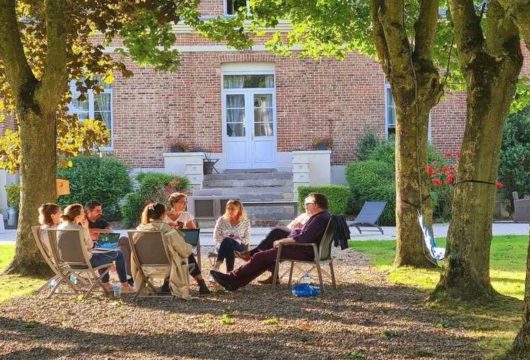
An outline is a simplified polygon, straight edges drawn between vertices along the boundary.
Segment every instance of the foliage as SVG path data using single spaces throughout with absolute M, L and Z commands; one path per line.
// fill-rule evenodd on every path
M 189 182 L 188 178 L 164 173 L 149 172 L 149 173 L 138 173 L 135 178 L 138 183 L 138 189 L 134 192 L 127 194 L 124 199 L 121 209 L 124 225 L 127 227 L 133 227 L 138 224 L 142 211 L 146 204 L 151 201 L 156 202 L 160 202 L 167 205 L 167 200 L 170 194 L 174 192 L 185 192 L 188 190 Z
M 333 145 L 333 140 L 332 138 L 328 136 L 329 137 L 317 137 L 312 140 L 312 148 L 316 150 L 327 150 L 332 149 Z
M 103 91 L 103 85 L 112 83 L 117 73 L 126 78 L 132 76 L 126 57 L 143 67 L 152 65 L 156 71 L 176 71 L 180 63 L 180 54 L 173 46 L 176 40 L 172 25 L 183 20 L 201 33 L 219 41 L 225 39 L 230 46 L 247 49 L 250 44 L 248 36 L 242 31 L 242 22 L 238 19 L 217 18 L 203 20 L 198 10 L 199 1 L 146 0 L 133 2 L 67 2 L 60 4 L 41 2 L 16 2 L 13 20 L 7 5 L 2 7 L 3 26 L 0 32 L 8 34 L 5 38 L 17 38 L 21 42 L 0 40 L 0 76 L 0 118 L 6 114 L 14 116 L 19 125 L 21 120 L 17 117 L 14 85 L 18 86 L 22 83 L 40 86 L 43 81 L 48 81 L 55 91 L 48 94 L 47 102 L 58 108 L 56 132 L 58 158 L 62 161 L 59 165 L 66 166 L 69 156 L 89 155 L 99 147 L 109 143 L 109 132 L 102 121 L 91 119 L 80 122 L 76 115 L 68 114 L 68 105 L 73 98 L 67 85 L 69 81 L 76 81 L 76 89 L 79 94 L 77 100 L 83 102 L 87 100 L 87 93 L 90 89 L 97 94 Z M 18 130 L 8 130 L 0 141 L 0 167 L 15 173 L 20 163 L 20 142 Z M 122 40 L 123 47 L 116 48 L 117 55 L 103 51 L 116 36 Z M 62 41 L 49 37 L 48 26 L 52 24 L 62 26 L 57 33 Z M 19 55 L 19 44 L 23 49 L 24 57 L 8 57 L 9 53 Z M 56 59 L 52 67 L 46 62 L 48 58 Z M 102 36 L 94 37 L 95 32 Z M 19 25 L 14 30 L 13 24 Z
M 58 177 L 66 179 L 70 181 L 70 194 L 59 197 L 59 204 L 63 206 L 73 203 L 78 203 L 85 204 L 93 199 L 103 204 L 104 216 L 106 220 L 118 220 L 120 217 L 119 203 L 126 194 L 132 190 L 131 181 L 128 174 L 127 167 L 120 161 L 111 157 L 96 157 L 81 156 L 72 158 L 72 168 L 59 169 L 57 173 Z
M 7 202 L 8 206 L 14 209 L 19 209 L 20 201 L 20 185 L 15 183 L 6 186 L 7 200 Z
M 298 201 L 299 207 L 302 211 L 303 209 L 304 200 L 310 192 L 315 192 L 322 193 L 327 197 L 328 201 L 329 208 L 329 212 L 333 214 L 343 214 L 347 213 L 348 209 L 348 200 L 350 195 L 350 191 L 346 186 L 338 185 L 313 185 L 309 186 L 302 186 L 298 187 Z
M 387 205 L 381 217 L 381 224 L 386 225 L 391 225 L 395 224 L 395 180 L 394 165 L 386 162 L 373 160 L 368 160 L 349 164 L 346 171 L 346 179 L 349 185 L 351 193 L 351 198 L 350 202 L 353 213 L 358 213 L 365 201 L 387 201 Z
M 368 160 L 370 155 L 378 145 L 382 143 L 382 141 L 373 131 L 367 130 L 360 137 L 357 142 L 356 149 L 355 153 L 358 161 L 363 161 Z
M 521 197 L 524 194 L 530 195 L 530 106 L 525 109 L 517 113 L 510 115 L 504 127 L 499 170 L 499 179 L 503 182 L 504 186 L 502 190 L 503 197 L 512 200 L 512 192 L 517 191 Z

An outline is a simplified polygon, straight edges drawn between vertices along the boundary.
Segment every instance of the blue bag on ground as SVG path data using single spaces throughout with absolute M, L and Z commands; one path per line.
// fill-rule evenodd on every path
M 309 297 L 316 296 L 320 294 L 320 288 L 311 285 L 306 283 L 300 283 L 302 284 L 297 284 L 292 287 L 292 291 L 293 295 L 300 297 Z

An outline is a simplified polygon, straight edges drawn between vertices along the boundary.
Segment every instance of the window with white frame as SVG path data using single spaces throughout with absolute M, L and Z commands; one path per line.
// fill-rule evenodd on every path
M 72 99 L 69 105 L 69 110 L 70 114 L 75 114 L 81 122 L 87 119 L 101 120 L 110 131 L 110 139 L 109 144 L 105 145 L 107 149 L 112 147 L 113 120 L 112 107 L 112 86 L 101 81 L 104 90 L 97 95 L 93 90 L 88 90 L 85 100 L 78 100 L 80 94 L 76 88 L 76 81 L 72 81 L 70 84 Z
M 385 80 L 385 129 L 386 137 L 388 138 L 395 135 L 396 129 L 396 110 L 391 88 L 390 84 Z M 429 118 L 428 139 L 429 143 L 431 140 L 431 116 L 429 113 Z
M 247 1 L 245 0 L 227 0 L 224 2 L 225 6 L 225 15 L 236 15 L 237 12 L 242 8 L 244 8 L 246 12 L 247 10 Z

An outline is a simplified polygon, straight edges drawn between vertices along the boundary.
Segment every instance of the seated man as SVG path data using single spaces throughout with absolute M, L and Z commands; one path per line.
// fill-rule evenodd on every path
M 88 221 L 90 238 L 95 242 L 97 241 L 101 233 L 108 233 L 112 232 L 112 228 L 108 222 L 102 218 L 103 212 L 102 205 L 99 201 L 91 200 L 85 206 L 85 213 Z M 131 261 L 130 263 L 131 252 L 129 242 L 127 236 L 121 236 L 118 242 L 118 250 L 121 251 L 125 259 L 127 275 L 131 275 Z
M 215 281 L 229 291 L 234 291 L 241 287 L 245 286 L 264 272 L 268 270 L 273 272 L 279 244 L 300 243 L 314 243 L 318 246 L 323 236 L 328 223 L 330 219 L 330 215 L 327 210 L 328 206 L 327 198 L 323 194 L 317 193 L 311 193 L 306 198 L 304 204 L 306 211 L 310 218 L 302 228 L 293 230 L 288 237 L 274 241 L 273 248 L 255 253 L 247 263 L 227 274 L 222 273 L 215 270 L 211 270 L 211 274 Z M 303 260 L 312 260 L 314 256 L 312 247 L 287 247 L 282 250 L 282 254 L 289 258 Z

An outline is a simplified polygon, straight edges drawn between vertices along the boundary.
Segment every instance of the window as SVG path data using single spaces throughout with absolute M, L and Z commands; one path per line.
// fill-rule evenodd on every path
M 104 87 L 104 91 L 98 94 L 95 93 L 90 89 L 86 95 L 87 99 L 82 101 L 78 100 L 80 94 L 76 89 L 76 81 L 71 81 L 70 86 L 72 96 L 72 100 L 69 106 L 69 110 L 70 114 L 76 114 L 81 122 L 89 118 L 102 121 L 110 131 L 110 143 L 106 145 L 108 149 L 112 147 L 112 123 L 113 125 L 112 116 L 112 90 L 111 85 L 101 82 Z
M 245 0 L 226 0 L 225 3 L 225 15 L 236 15 L 237 12 L 242 8 L 247 9 L 247 1 Z
M 386 137 L 394 136 L 396 131 L 396 114 L 395 103 L 393 97 L 391 88 L 389 83 L 385 79 L 385 125 Z M 431 116 L 429 113 L 429 115 L 428 141 L 431 142 Z

